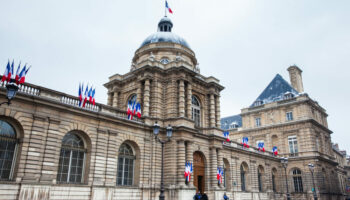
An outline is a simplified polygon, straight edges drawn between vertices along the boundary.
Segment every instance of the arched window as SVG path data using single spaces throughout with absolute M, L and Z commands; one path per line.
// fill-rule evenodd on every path
M 128 99 L 126 103 L 126 107 L 128 108 L 128 103 L 130 102 L 134 102 L 135 101 L 136 103 L 137 99 L 137 95 L 136 94 L 132 94 L 134 95 L 131 95 Z
M 276 189 L 276 176 L 277 172 L 276 168 L 273 168 L 272 171 L 272 186 L 273 192 L 274 192 L 278 191 Z
M 80 136 L 73 132 L 71 132 L 66 134 L 62 140 L 62 145 L 60 154 L 58 174 L 57 175 L 57 181 L 61 183 L 72 183 L 74 184 L 83 182 L 84 167 L 86 150 L 84 146 L 84 143 Z
M 0 180 L 8 180 L 12 179 L 15 160 L 16 150 L 17 146 L 16 133 L 14 128 L 8 123 L 4 121 L 0 120 Z
M 293 172 L 293 178 L 294 188 L 295 192 L 303 192 L 303 186 L 301 172 L 299 169 L 294 169 Z
M 134 173 L 134 165 L 135 157 L 134 152 L 131 147 L 131 146 L 125 143 L 124 143 L 120 146 L 119 151 L 118 161 L 117 178 L 117 185 L 124 185 L 129 186 L 133 185 Z
M 191 107 L 192 113 L 192 120 L 194 120 L 196 126 L 199 127 L 200 125 L 200 104 L 198 99 L 194 96 L 192 96 L 192 103 Z
M 262 192 L 263 190 L 263 175 L 264 171 L 262 166 L 259 166 L 258 169 L 258 184 L 259 192 Z
M 241 189 L 242 191 L 246 191 L 246 170 L 243 165 L 243 163 L 240 167 L 241 177 Z

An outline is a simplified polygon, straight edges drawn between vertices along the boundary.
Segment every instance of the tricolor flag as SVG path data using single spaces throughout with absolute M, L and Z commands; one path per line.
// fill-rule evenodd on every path
M 92 92 L 92 104 L 95 105 L 95 87 Z
M 223 169 L 220 167 L 218 167 L 217 170 L 217 179 L 219 184 L 223 183 L 222 182 L 223 176 Z
M 169 6 L 167 1 L 165 1 L 165 6 L 169 13 L 173 14 L 173 12 L 171 8 Z
M 141 107 L 140 103 L 137 103 L 136 106 L 136 114 L 138 118 L 141 118 Z
M 78 96 L 79 98 L 79 106 L 81 106 L 81 103 L 83 99 L 82 94 L 83 86 L 80 82 L 79 84 Z
M 19 84 L 19 77 L 20 67 L 21 63 L 19 63 L 19 67 L 18 65 L 16 72 L 15 79 L 16 84 Z
M 89 89 L 87 84 L 84 94 L 84 98 L 82 107 L 85 107 L 85 105 L 88 99 L 87 100 L 88 96 L 88 89 Z
M 10 61 L 8 61 L 8 63 L 6 67 L 5 71 L 2 77 L 1 82 L 4 82 L 7 78 L 7 76 L 10 70 Z
M 10 82 L 11 78 L 12 74 L 13 76 L 14 70 L 14 59 L 13 61 L 7 75 L 7 82 Z
M 245 147 L 249 148 L 248 141 L 248 137 L 243 137 L 241 145 L 242 143 L 243 147 Z
M 25 77 L 31 67 L 31 65 L 29 68 L 25 70 L 24 67 L 22 70 L 19 76 L 20 82 L 19 80 L 19 84 L 23 84 L 25 81 Z
M 264 152 L 265 152 L 264 143 L 265 142 L 259 142 L 258 145 L 258 150 Z
M 88 93 L 89 101 L 90 104 L 92 104 L 92 86 L 91 86 Z
M 274 146 L 272 150 L 274 155 L 277 156 L 278 155 L 278 151 L 277 146 Z
M 229 131 L 224 131 L 226 132 L 223 132 L 224 137 L 225 137 L 227 142 L 230 142 L 229 135 Z

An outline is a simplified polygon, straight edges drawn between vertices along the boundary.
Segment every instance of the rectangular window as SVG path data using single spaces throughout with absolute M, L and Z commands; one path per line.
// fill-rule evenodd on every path
M 286 120 L 288 121 L 292 121 L 293 119 L 293 114 L 290 110 L 290 112 L 287 112 L 286 115 Z
M 254 119 L 256 120 L 255 121 L 256 127 L 260 127 L 261 125 L 261 118 L 259 117 Z
M 298 152 L 297 139 L 297 137 L 295 136 L 289 136 L 288 139 L 289 149 L 291 156 L 297 156 Z

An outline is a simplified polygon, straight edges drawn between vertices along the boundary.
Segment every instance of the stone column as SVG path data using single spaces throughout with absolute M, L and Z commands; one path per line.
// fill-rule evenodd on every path
M 184 80 L 180 80 L 179 85 L 179 117 L 185 117 L 185 95 Z
M 220 166 L 223 170 L 224 167 L 223 158 L 222 152 L 222 149 L 217 149 L 217 164 L 219 168 Z M 223 187 L 223 184 L 220 184 L 220 187 Z
M 218 182 L 216 177 L 217 171 L 217 156 L 216 147 L 215 149 L 214 147 L 210 149 L 210 160 L 211 170 L 210 174 L 211 182 L 211 186 L 213 190 L 218 188 L 217 185 Z
M 191 162 L 193 167 L 193 142 L 187 141 L 186 152 L 186 161 L 190 162 L 190 164 Z M 189 184 L 190 187 L 193 187 L 194 183 L 193 181 L 194 179 L 194 174 L 192 174 L 191 177 Z
M 259 191 L 258 186 L 258 178 L 256 162 L 255 161 L 251 161 L 250 163 L 249 172 L 250 178 L 250 184 L 251 190 L 249 190 L 253 192 L 257 192 Z M 247 184 L 245 185 L 248 185 L 249 183 Z
M 221 123 L 220 118 L 221 120 L 220 115 L 220 96 L 216 96 L 216 103 L 215 101 L 216 105 L 216 126 L 217 128 L 221 128 Z
M 150 97 L 150 80 L 148 79 L 145 80 L 144 95 L 144 105 L 143 116 L 149 116 L 149 111 L 150 101 L 149 103 Z
M 112 106 L 113 102 L 113 92 L 109 91 L 108 94 L 107 105 Z
M 232 181 L 231 179 L 232 183 L 232 191 L 239 191 L 240 185 L 240 166 L 238 166 L 238 158 L 233 156 L 231 158 L 231 169 Z
M 187 118 L 192 119 L 192 112 L 191 108 L 192 102 L 192 87 L 190 83 L 188 83 L 187 86 L 187 100 L 186 98 L 187 106 Z
M 177 143 L 177 178 L 177 184 L 181 186 L 184 186 L 185 184 L 184 171 L 185 167 L 186 153 L 185 142 L 183 140 L 179 140 Z
M 136 101 L 141 103 L 141 98 L 142 100 L 141 96 L 142 94 L 141 93 L 141 89 L 142 85 L 141 82 L 137 82 L 139 83 L 136 83 L 137 90 L 136 93 L 137 97 Z
M 118 107 L 118 103 L 119 93 L 118 91 L 115 91 L 113 97 L 113 105 L 112 106 L 116 108 Z
M 210 121 L 210 125 L 211 129 L 213 127 L 215 127 L 215 107 L 214 94 L 210 94 L 210 114 L 209 112 L 210 116 L 209 117 Z

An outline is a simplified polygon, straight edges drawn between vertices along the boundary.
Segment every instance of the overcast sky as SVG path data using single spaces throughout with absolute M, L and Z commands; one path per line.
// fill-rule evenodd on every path
M 207 76 L 211 75 L 217 77 L 225 88 L 221 95 L 221 112 L 223 117 L 240 113 L 240 109 L 250 105 L 274 77 L 278 72 L 289 82 L 289 77 L 286 69 L 291 65 L 295 64 L 303 70 L 304 90 L 327 110 L 329 127 L 333 131 L 332 140 L 339 143 L 341 148 L 350 152 L 350 132 L 348 127 L 350 107 L 348 102 L 350 98 L 349 84 L 350 74 L 349 68 L 350 54 L 350 1 L 346 0 L 329 1 L 313 0 L 214 0 L 167 0 L 174 13 L 170 16 L 174 24 L 173 32 L 185 38 L 194 52 L 200 64 L 201 73 Z M 94 0 L 18 1 L 1 0 L 0 5 L 0 71 L 4 69 L 8 59 L 29 63 L 32 67 L 26 80 L 31 83 L 70 94 L 76 95 L 79 82 L 84 81 L 97 87 L 97 101 L 104 104 L 107 100 L 107 91 L 102 85 L 108 81 L 108 77 L 116 73 L 123 74 L 129 72 L 131 61 L 135 51 L 146 37 L 157 30 L 157 23 L 164 14 L 164 0 Z

